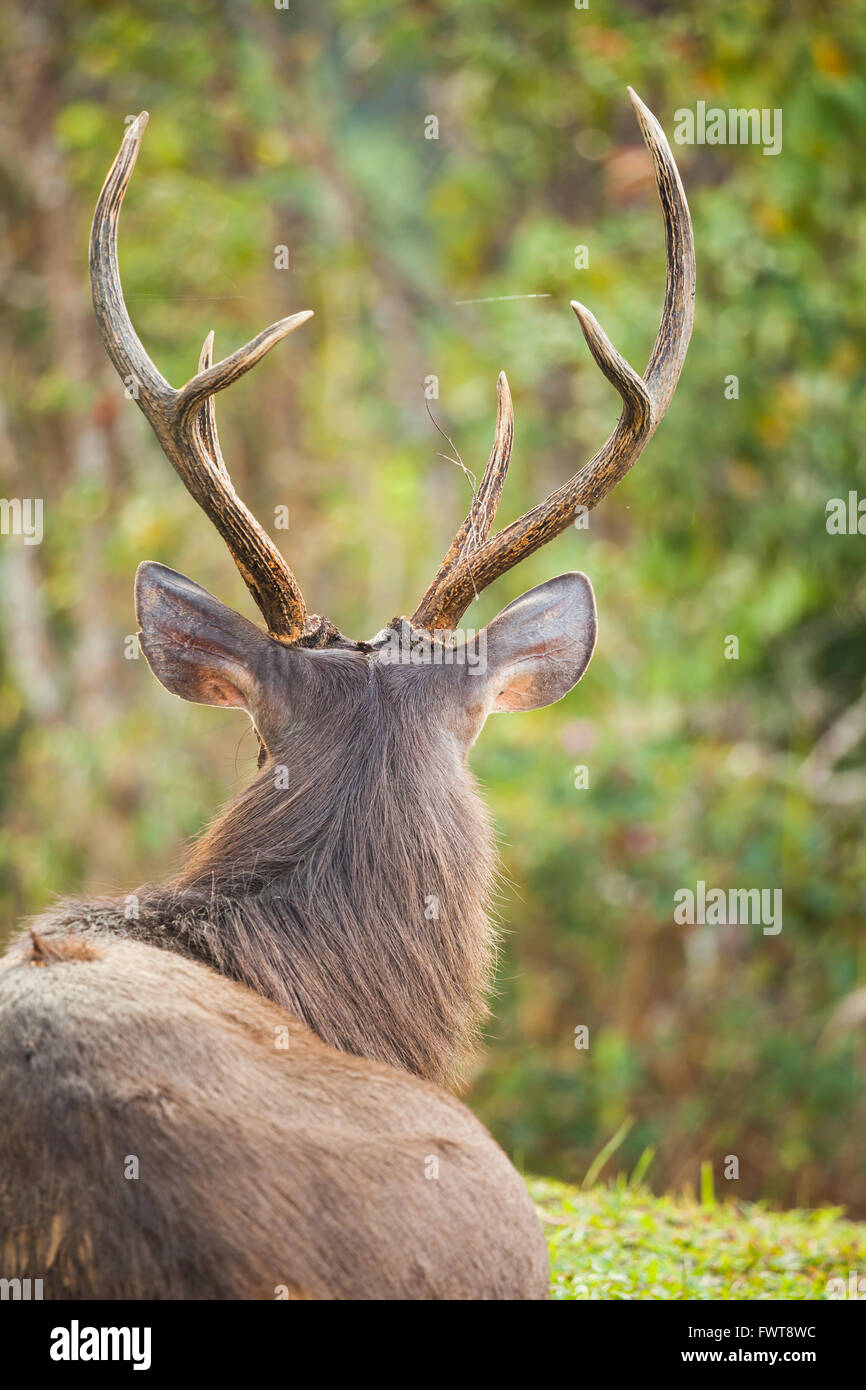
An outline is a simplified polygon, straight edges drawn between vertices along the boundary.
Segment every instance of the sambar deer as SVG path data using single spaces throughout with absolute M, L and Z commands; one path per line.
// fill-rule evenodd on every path
M 509 462 L 514 424 L 508 385 L 500 375 L 494 449 L 465 519 L 411 619 L 395 619 L 369 641 L 352 640 L 307 608 L 288 564 L 235 492 L 220 450 L 212 400 L 310 316 L 305 312 L 282 320 L 217 364 L 209 335 L 195 377 L 176 391 L 145 353 L 124 305 L 117 260 L 118 215 L 148 119 L 145 112 L 130 124 L 97 203 L 90 245 L 93 303 L 108 355 L 123 379 L 138 382 L 137 399 L 170 462 L 225 541 L 265 621 L 264 632 L 193 582 L 158 563 L 142 563 L 135 582 L 141 646 L 158 681 L 182 699 L 246 710 L 260 740 L 259 773 L 201 837 L 177 878 L 138 890 L 136 915 L 114 900 L 66 901 L 31 922 L 0 966 L 0 1275 L 40 1279 L 49 1298 L 542 1298 L 548 1287 L 547 1251 L 526 1187 L 502 1151 L 467 1109 L 435 1084 L 457 1079 L 483 1013 L 495 944 L 487 907 L 494 862 L 487 818 L 465 760 L 490 712 L 533 709 L 564 697 L 586 670 L 596 638 L 595 603 L 587 577 L 571 572 L 531 589 L 468 642 L 453 636 L 475 593 L 570 526 L 578 507 L 593 508 L 632 466 L 664 414 L 681 371 L 693 321 L 694 254 L 688 207 L 667 139 L 647 107 L 629 93 L 654 164 L 666 229 L 667 282 L 660 330 L 643 379 L 617 352 L 587 309 L 572 304 L 593 358 L 623 399 L 622 417 L 598 454 L 546 500 L 497 534 L 489 534 Z

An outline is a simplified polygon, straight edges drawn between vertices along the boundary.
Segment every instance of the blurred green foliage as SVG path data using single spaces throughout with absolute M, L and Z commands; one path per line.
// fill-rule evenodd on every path
M 506 523 L 590 458 L 616 421 L 619 400 L 592 364 L 567 302 L 580 297 L 638 369 L 646 362 L 661 315 L 664 234 L 651 175 L 624 88 L 632 83 L 672 135 L 675 110 L 697 104 L 783 109 L 783 152 L 767 158 L 757 146 L 674 146 L 693 212 L 698 256 L 697 325 L 679 389 L 664 424 L 635 472 L 589 520 L 501 579 L 464 620 L 477 626 L 525 588 L 566 569 L 586 569 L 598 593 L 601 639 L 587 678 L 567 701 L 542 713 L 492 721 L 472 758 L 502 834 L 504 948 L 493 1021 L 469 1103 L 530 1169 L 575 1180 L 628 1114 L 627 1164 L 652 1145 L 659 1189 L 696 1179 L 701 1160 L 739 1156 L 739 1196 L 866 1209 L 863 986 L 866 537 L 827 534 L 826 501 L 866 487 L 862 361 L 866 16 L 860 6 L 748 0 L 711 6 L 463 0 L 343 0 L 278 9 L 267 2 L 10 3 L 2 14 L 0 420 L 4 495 L 45 498 L 45 542 L 2 537 L 3 624 L 0 723 L 2 905 L 8 926 L 58 893 L 125 890 L 175 864 L 183 843 L 254 767 L 255 742 L 238 717 L 172 702 L 123 646 L 133 629 L 132 572 L 144 557 L 170 563 L 249 614 L 250 602 L 218 538 L 198 514 L 106 362 L 90 311 L 85 264 L 89 217 L 127 116 L 147 107 L 152 118 L 121 223 L 121 263 L 130 311 L 149 350 L 173 384 L 190 376 L 209 328 L 221 356 L 285 313 L 313 307 L 317 317 L 218 402 L 223 449 L 238 488 L 266 525 L 288 504 L 291 530 L 277 533 L 313 607 L 362 637 L 416 603 L 468 502 L 466 478 L 447 461 L 424 406 L 424 378 L 440 381 L 433 411 L 471 469 L 481 470 L 492 436 L 497 371 L 506 366 L 516 403 L 517 441 L 500 517 Z M 702 879 L 714 886 L 783 888 L 784 930 L 675 926 L 672 894 Z M 289 246 L 289 270 L 275 268 L 276 246 Z M 589 1026 L 590 1048 L 574 1048 L 577 1026 Z

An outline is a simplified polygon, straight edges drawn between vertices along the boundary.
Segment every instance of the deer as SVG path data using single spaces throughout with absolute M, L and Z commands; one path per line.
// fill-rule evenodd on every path
M 308 310 L 282 319 L 219 362 L 207 335 L 196 374 L 179 390 L 168 385 L 139 340 L 124 302 L 117 256 L 119 214 L 148 120 L 146 111 L 130 122 L 96 205 L 89 248 L 94 312 L 108 356 L 123 380 L 137 382 L 135 397 L 170 464 L 224 541 L 264 621 L 260 627 L 161 562 L 141 563 L 134 584 L 140 647 L 165 690 L 187 701 L 243 710 L 259 738 L 257 773 L 199 837 L 173 878 L 137 889 L 133 914 L 124 899 L 61 900 L 21 929 L 0 965 L 0 1275 L 40 1279 L 50 1299 L 544 1299 L 550 1279 L 546 1243 L 524 1181 L 498 1144 L 455 1094 L 486 1016 L 497 942 L 489 902 L 496 869 L 489 819 L 467 758 L 489 714 L 537 709 L 565 697 L 586 671 L 596 642 L 596 606 L 589 578 L 573 571 L 538 585 L 505 607 L 481 632 L 462 636 L 458 626 L 477 593 L 571 526 L 579 507 L 594 508 L 631 469 L 664 415 L 679 379 L 692 329 L 695 273 L 692 225 L 680 177 L 661 125 L 629 88 L 640 131 L 652 158 L 665 227 L 666 291 L 657 338 L 643 377 L 618 353 L 588 308 L 571 303 L 592 358 L 622 399 L 621 416 L 600 452 L 538 505 L 496 533 L 491 530 L 512 453 L 513 409 L 505 374 L 500 375 L 494 445 L 467 514 L 412 616 L 395 618 L 369 640 L 347 638 L 329 618 L 310 612 L 284 556 L 236 493 L 221 452 L 213 400 L 307 320 Z

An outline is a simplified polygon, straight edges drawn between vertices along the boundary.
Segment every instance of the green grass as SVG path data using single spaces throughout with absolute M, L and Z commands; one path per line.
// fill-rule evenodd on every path
M 657 1197 L 622 1176 L 616 1184 L 582 1189 L 543 1179 L 529 1180 L 529 1188 L 548 1236 L 552 1269 L 551 1297 L 562 1300 L 593 1299 L 756 1300 L 778 1299 L 821 1300 L 828 1298 L 827 1281 L 835 1277 L 848 1282 L 850 1270 L 866 1278 L 866 1225 L 844 1219 L 840 1209 L 772 1211 L 761 1205 L 714 1200 L 711 1182 L 704 1181 L 701 1201 L 689 1195 Z

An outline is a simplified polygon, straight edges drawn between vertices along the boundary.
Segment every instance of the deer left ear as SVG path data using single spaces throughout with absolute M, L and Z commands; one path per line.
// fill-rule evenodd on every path
M 166 689 L 186 700 L 205 704 L 244 708 L 252 714 L 260 684 L 259 676 L 271 644 L 270 639 L 249 621 L 226 606 L 199 585 L 161 564 L 147 561 L 138 567 L 135 588 L 136 610 L 140 631 L 140 645 L 154 674 Z
M 573 571 L 535 587 L 507 606 L 479 636 L 487 641 L 485 654 L 478 639 L 479 675 L 472 678 L 486 681 L 488 711 L 528 710 L 551 704 L 566 695 L 584 674 L 593 652 L 597 633 L 596 607 L 592 587 L 586 575 Z

